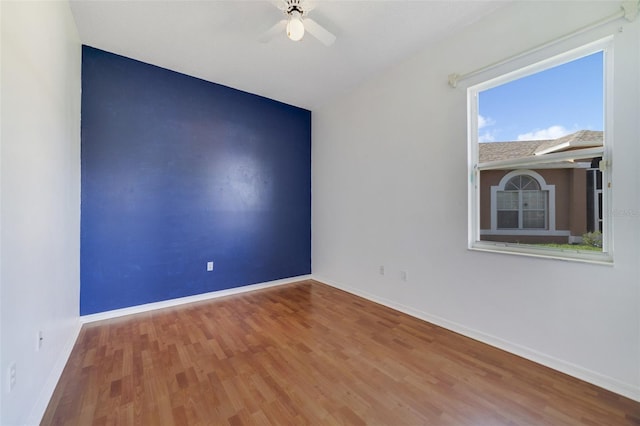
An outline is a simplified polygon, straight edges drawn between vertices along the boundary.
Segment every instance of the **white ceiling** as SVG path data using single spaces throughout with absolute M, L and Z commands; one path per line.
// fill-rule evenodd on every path
M 505 5 L 505 1 L 471 1 L 453 0 L 431 1 L 384 0 L 368 1 L 317 1 L 309 16 L 336 35 L 338 39 L 332 47 L 326 47 L 308 34 L 299 42 L 290 41 L 284 33 L 267 43 L 258 42 L 260 36 L 284 16 L 269 0 L 257 1 L 215 1 L 72 0 L 71 5 L 82 43 L 193 76 L 312 110 L 440 39 L 449 35 Z

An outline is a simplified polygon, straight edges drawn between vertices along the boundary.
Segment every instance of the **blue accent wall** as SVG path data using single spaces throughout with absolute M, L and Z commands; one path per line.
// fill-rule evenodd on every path
M 83 315 L 311 273 L 311 112 L 306 110 L 167 70 L 90 47 L 84 45 L 82 66 L 81 219 L 81 292 L 80 311 Z M 206 261 L 214 261 L 214 271 L 206 272 Z

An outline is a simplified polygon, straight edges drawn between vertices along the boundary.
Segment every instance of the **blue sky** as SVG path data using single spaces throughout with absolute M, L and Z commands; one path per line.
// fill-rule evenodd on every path
M 479 142 L 489 142 L 544 139 L 554 139 L 579 130 L 603 130 L 603 53 L 599 52 L 582 58 L 506 84 L 481 92 L 479 96 Z

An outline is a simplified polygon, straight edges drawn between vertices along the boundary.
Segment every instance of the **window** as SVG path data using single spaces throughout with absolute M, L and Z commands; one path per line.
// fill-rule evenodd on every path
M 513 177 L 507 176 L 508 180 L 496 188 L 492 193 L 496 200 L 496 206 L 495 213 L 491 215 L 496 219 L 496 226 L 492 229 L 512 229 L 516 230 L 541 229 L 548 229 L 548 209 L 549 189 L 545 186 L 544 190 L 540 182 L 544 182 L 542 177 L 538 180 L 531 171 L 524 171 L 518 170 Z
M 604 263 L 612 262 L 609 204 L 611 183 L 611 142 L 604 126 L 609 122 L 607 104 L 612 86 L 608 71 L 611 39 L 606 39 L 468 88 L 469 118 L 469 164 L 471 177 L 469 187 L 469 248 Z

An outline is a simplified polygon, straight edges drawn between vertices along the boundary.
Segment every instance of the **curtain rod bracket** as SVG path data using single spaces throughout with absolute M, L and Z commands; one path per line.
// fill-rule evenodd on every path
M 460 75 L 456 73 L 453 73 L 448 75 L 448 83 L 450 87 L 455 88 L 457 87 L 457 84 L 460 77 Z

